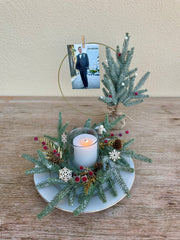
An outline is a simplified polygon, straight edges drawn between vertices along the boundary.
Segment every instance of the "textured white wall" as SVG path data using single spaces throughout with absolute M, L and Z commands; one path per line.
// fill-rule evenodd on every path
M 129 32 L 131 36 L 130 46 L 135 46 L 135 54 L 133 60 L 133 65 L 138 67 L 139 76 L 148 70 L 152 73 L 145 86 L 149 91 L 152 96 L 180 96 L 180 84 L 179 59 L 180 53 L 179 48 L 180 28 L 180 0 L 90 0 L 0 0 L 0 1 L 0 95 L 33 95 L 60 96 L 57 80 L 57 76 L 59 65 L 66 52 L 66 45 L 72 43 L 79 43 L 81 40 L 81 35 L 84 34 L 87 41 L 95 41 L 107 44 L 115 48 L 117 44 L 121 45 L 125 32 Z M 62 87 L 65 95 L 80 95 L 77 90 L 71 90 L 69 69 L 67 60 L 62 69 Z M 100 90 L 91 90 L 88 95 L 100 95 Z M 105 49 L 101 47 L 101 53 Z

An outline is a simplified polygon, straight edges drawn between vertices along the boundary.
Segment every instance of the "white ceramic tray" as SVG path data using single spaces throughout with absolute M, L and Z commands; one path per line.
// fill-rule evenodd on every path
M 109 190 L 105 191 L 107 201 L 108 202 L 104 203 L 100 200 L 98 196 L 94 196 L 90 201 L 87 207 L 84 212 L 85 213 L 89 213 L 94 212 L 101 211 L 110 207 L 114 205 L 124 198 L 126 195 L 118 184 L 116 184 L 117 193 L 118 193 L 116 197 L 115 197 L 111 194 Z M 37 190 L 41 196 L 45 201 L 50 202 L 58 192 L 59 191 L 57 186 L 53 185 L 44 188 L 38 189 Z M 79 206 L 78 202 L 76 198 L 73 206 L 69 206 L 68 201 L 69 200 L 65 199 L 64 200 L 58 203 L 57 208 L 65 211 L 72 212 Z M 129 173 L 122 170 L 121 174 L 126 184 L 129 189 L 130 190 L 134 182 L 135 176 L 135 170 L 133 173 Z M 34 174 L 34 179 L 35 185 L 36 185 L 44 181 L 51 176 L 50 175 L 49 173 L 41 173 L 39 174 Z M 131 158 L 127 158 L 128 163 L 129 163 L 131 168 L 134 168 L 134 163 L 132 159 Z

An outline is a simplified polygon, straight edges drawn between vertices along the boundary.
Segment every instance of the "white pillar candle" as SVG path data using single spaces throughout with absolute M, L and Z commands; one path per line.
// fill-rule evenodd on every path
M 73 139 L 74 154 L 74 158 L 73 162 L 76 167 L 84 166 L 85 167 L 90 167 L 94 165 L 96 163 L 97 159 L 98 146 L 98 142 L 96 137 L 90 134 L 81 134 L 77 136 Z

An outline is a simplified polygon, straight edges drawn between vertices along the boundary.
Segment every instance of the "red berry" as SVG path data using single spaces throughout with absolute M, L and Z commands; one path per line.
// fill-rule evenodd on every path
M 85 168 L 82 166 L 80 166 L 79 169 L 82 170 Z
M 122 135 L 120 132 L 119 136 L 121 137 Z
M 109 95 L 109 98 L 112 98 L 112 95 Z
M 138 92 L 135 92 L 135 95 L 138 95 Z
M 108 140 L 104 140 L 104 143 L 108 143 Z
M 82 179 L 83 182 L 86 182 L 87 181 L 87 177 L 85 176 L 83 176 Z
M 113 135 L 115 134 L 111 133 L 111 137 L 115 136 Z
M 92 172 L 91 170 L 89 173 L 89 176 L 93 176 L 94 174 L 93 170 Z
M 80 181 L 80 177 L 78 176 L 76 176 L 74 180 L 76 181 L 74 182 L 79 182 Z
M 60 153 L 56 153 L 57 156 L 60 157 Z
M 73 173 L 73 176 L 77 176 L 77 174 L 75 173 Z
M 46 142 L 44 141 L 43 140 L 42 145 L 46 145 Z
M 34 141 L 38 141 L 38 137 L 34 137 Z
M 126 134 L 130 134 L 129 133 L 128 129 L 127 131 L 125 131 Z
M 48 148 L 46 145 L 42 148 L 45 150 L 49 149 Z
M 57 152 L 55 148 L 53 151 L 53 153 L 56 153 Z
M 121 53 L 118 53 L 119 58 L 121 55 Z

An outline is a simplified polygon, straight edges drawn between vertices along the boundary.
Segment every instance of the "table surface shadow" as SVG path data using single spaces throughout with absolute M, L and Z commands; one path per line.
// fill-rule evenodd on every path
M 0 159 L 1 163 L 0 182 L 0 202 L 1 206 L 0 215 L 1 224 L 0 233 L 0 239 L 27 240 L 58 240 L 62 239 L 69 240 L 75 240 L 79 239 L 94 240 L 135 240 L 159 240 L 163 239 L 174 240 L 180 240 L 180 118 L 180 98 L 152 98 L 148 99 L 143 103 L 135 107 L 122 109 L 130 118 L 122 131 L 112 131 L 116 134 L 123 133 L 122 139 L 126 140 L 131 138 L 135 138 L 135 142 L 130 148 L 153 159 L 153 163 L 150 164 L 135 160 L 136 175 L 134 184 L 131 190 L 131 199 L 125 198 L 114 206 L 101 212 L 86 214 L 75 217 L 70 213 L 55 209 L 50 215 L 39 221 L 36 216 L 46 205 L 46 203 L 37 192 L 35 188 L 32 175 L 24 175 L 25 171 L 33 167 L 33 164 L 22 158 L 22 154 L 26 153 L 36 156 L 37 145 L 33 140 L 33 136 L 38 136 L 49 135 L 56 136 L 56 131 L 58 119 L 58 113 L 62 112 L 63 122 L 69 122 L 68 131 L 74 126 L 78 127 L 83 125 L 86 119 L 92 116 L 92 121 L 97 122 L 102 121 L 107 111 L 105 105 L 94 98 L 73 98 L 68 99 L 71 104 L 71 107 L 62 97 L 0 97 Z M 125 130 L 129 130 L 129 134 L 125 134 Z M 87 113 L 83 114 L 79 111 Z

